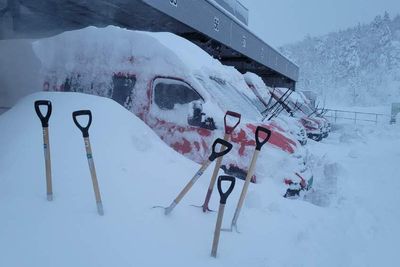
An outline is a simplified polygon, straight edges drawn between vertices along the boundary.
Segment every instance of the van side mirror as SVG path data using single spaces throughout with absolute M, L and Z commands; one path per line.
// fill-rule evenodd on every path
M 217 129 L 213 118 L 211 117 L 207 117 L 204 121 L 200 127 L 203 128 L 211 130 L 213 130 Z
M 188 124 L 194 126 L 196 126 L 202 128 L 211 130 L 215 130 L 216 126 L 213 118 L 211 117 L 207 117 L 204 119 L 202 118 L 206 116 L 206 115 L 203 111 L 202 103 L 199 101 L 194 101 L 190 104 L 191 108 L 188 118 Z

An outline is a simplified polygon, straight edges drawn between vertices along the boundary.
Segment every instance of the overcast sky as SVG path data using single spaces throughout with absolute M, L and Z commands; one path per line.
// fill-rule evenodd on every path
M 269 44 L 275 47 L 303 39 L 308 33 L 312 36 L 317 36 L 351 26 L 371 21 L 377 14 L 383 14 L 386 9 L 392 17 L 400 13 L 400 0 L 277 0 L 239 0 L 250 9 L 250 28 Z

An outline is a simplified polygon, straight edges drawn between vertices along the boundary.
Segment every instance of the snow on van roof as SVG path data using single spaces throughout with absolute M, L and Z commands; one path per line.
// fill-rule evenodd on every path
M 264 101 L 268 102 L 271 96 L 270 93 L 270 89 L 272 92 L 272 89 L 266 86 L 264 82 L 261 77 L 254 73 L 250 72 L 247 72 L 243 75 L 247 83 L 254 86 L 258 94 L 262 97 Z
M 61 34 L 34 42 L 33 47 L 36 54 L 42 63 L 43 72 L 57 72 L 58 76 L 65 74 L 82 71 L 87 72 L 89 71 L 105 73 L 122 72 L 131 73 L 140 68 L 141 75 L 168 75 L 176 77 L 187 78 L 189 71 L 186 66 L 174 53 L 151 36 L 139 31 L 133 31 L 113 26 L 109 26 L 104 28 L 99 28 L 91 26 L 83 29 L 65 32 Z
M 139 80 L 146 81 L 158 75 L 182 78 L 192 84 L 208 100 L 217 101 L 223 111 L 232 110 L 243 113 L 246 118 L 253 120 L 258 120 L 260 115 L 252 104 L 241 99 L 236 99 L 237 104 L 230 104 L 235 101 L 226 101 L 227 93 L 235 94 L 234 89 L 248 98 L 252 98 L 252 92 L 249 90 L 242 74 L 233 67 L 225 66 L 212 57 L 199 47 L 189 41 L 174 34 L 163 32 L 159 33 L 134 31 L 112 26 L 101 28 L 91 26 L 83 29 L 66 32 L 56 36 L 36 41 L 33 45 L 34 51 L 42 63 L 43 76 L 51 74 L 57 78 L 56 85 L 61 85 L 71 73 L 85 74 L 80 82 L 89 87 L 92 82 L 109 84 L 113 73 L 125 73 L 140 74 Z M 211 78 L 220 79 L 232 86 L 223 88 L 228 91 L 221 96 L 215 96 L 210 87 L 215 87 Z M 200 79 L 209 86 L 199 83 Z
M 266 87 L 266 86 L 261 77 L 260 77 L 254 73 L 250 72 L 246 72 L 243 76 L 248 84 L 251 84 L 257 87 L 261 88 Z
M 203 76 L 213 76 L 221 78 L 235 84 L 243 82 L 243 77 L 235 68 L 225 66 L 194 44 L 174 34 L 163 32 L 159 33 L 134 31 L 112 26 L 101 28 L 91 26 L 80 30 L 68 31 L 52 37 L 38 40 L 32 46 L 36 54 L 41 61 L 44 71 L 56 71 L 60 73 L 75 72 L 80 69 L 96 68 L 106 72 L 112 71 L 131 72 L 135 69 L 135 62 L 139 66 L 141 74 L 164 75 L 191 79 L 193 74 Z
M 43 67 L 56 71 L 71 71 L 91 65 L 104 70 L 122 70 L 131 71 L 136 60 L 140 62 L 140 73 L 147 72 L 154 74 L 170 75 L 180 77 L 203 72 L 227 79 L 240 80 L 240 73 L 232 67 L 223 66 L 219 61 L 213 58 L 196 45 L 174 34 L 165 32 L 158 33 L 135 31 L 112 26 L 101 28 L 91 26 L 80 30 L 68 31 L 52 37 L 38 40 L 33 45 L 34 51 L 42 62 Z M 152 67 L 146 70 L 145 65 Z
M 166 32 L 161 32 L 157 33 L 151 32 L 146 32 L 145 34 L 152 36 L 171 50 L 184 62 L 194 76 L 202 80 L 203 85 L 206 84 L 206 88 L 213 96 L 213 98 L 219 98 L 214 89 L 210 90 L 211 87 L 215 87 L 213 81 L 217 80 L 228 83 L 232 86 L 223 87 L 227 90 L 231 90 L 236 89 L 236 92 L 226 92 L 234 95 L 238 92 L 247 99 L 254 99 L 254 94 L 249 90 L 243 75 L 233 67 L 224 65 L 219 61 L 208 54 L 198 46 L 183 38 L 174 34 Z M 246 100 L 236 104 L 237 105 L 226 103 L 225 109 L 231 109 L 242 113 L 242 115 L 247 114 L 247 117 L 256 120 L 260 119 L 258 112 L 251 102 Z M 224 101 L 228 96 L 225 92 L 223 98 Z M 236 101 L 240 101 L 242 99 L 235 99 Z M 234 102 L 233 98 L 231 102 Z
M 202 49 L 200 47 L 185 39 L 172 33 L 166 32 L 144 32 L 146 35 L 151 36 L 158 40 L 162 44 L 170 49 L 195 75 L 216 77 L 235 83 L 243 79 L 242 75 L 233 67 L 223 65 L 219 60 L 215 59 Z

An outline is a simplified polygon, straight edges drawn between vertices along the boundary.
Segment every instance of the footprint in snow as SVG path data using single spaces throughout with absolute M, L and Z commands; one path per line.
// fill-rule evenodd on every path
M 359 151 L 357 150 L 352 149 L 348 154 L 349 157 L 352 158 L 358 158 L 359 156 Z

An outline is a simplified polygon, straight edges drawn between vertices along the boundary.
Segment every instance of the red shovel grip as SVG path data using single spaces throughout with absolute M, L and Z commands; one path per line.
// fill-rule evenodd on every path
M 224 117 L 224 121 L 225 131 L 226 134 L 231 134 L 238 125 L 240 122 L 241 118 L 241 114 L 231 111 L 227 111 Z M 237 123 L 234 125 L 233 126 L 227 125 L 227 116 L 230 116 L 238 119 Z
M 262 147 L 265 143 L 267 143 L 271 136 L 271 131 L 269 129 L 259 126 L 258 126 L 255 133 L 256 146 L 256 150 L 260 151 Z M 264 139 L 265 140 L 260 141 L 260 132 L 262 132 L 267 135 L 266 136 Z

